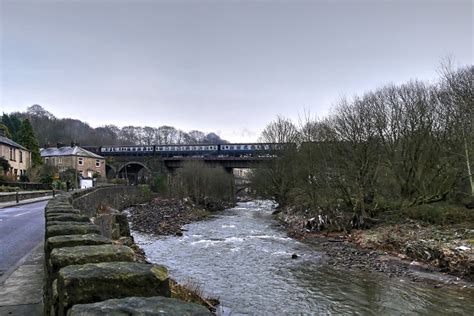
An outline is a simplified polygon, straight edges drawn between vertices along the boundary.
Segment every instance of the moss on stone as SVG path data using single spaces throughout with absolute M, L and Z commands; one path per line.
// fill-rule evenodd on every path
M 168 271 L 165 266 L 153 265 L 150 270 L 155 276 L 158 280 L 164 280 L 168 279 Z
M 90 222 L 86 222 L 68 221 L 47 221 L 46 224 L 47 228 L 48 226 L 61 225 L 85 225 L 89 224 L 94 225 Z
M 90 263 L 121 261 L 133 262 L 134 254 L 133 250 L 126 246 L 116 245 L 92 245 L 90 246 L 81 246 L 57 248 L 51 251 L 49 263 L 49 267 L 53 273 L 66 266 Z
M 72 265 L 62 268 L 59 272 L 58 283 L 59 281 L 59 289 L 76 293 L 75 296 L 91 291 L 95 292 L 99 289 L 103 292 L 105 296 L 116 295 L 129 296 L 133 295 L 146 296 L 170 296 L 169 278 L 167 269 L 163 266 L 132 262 L 101 262 L 78 265 Z M 78 283 L 81 287 L 77 287 Z M 119 296 L 111 296 L 116 298 Z
M 204 307 L 193 303 L 187 303 L 177 299 L 162 297 L 150 297 L 146 298 L 140 297 L 126 297 L 128 298 L 116 299 L 112 299 L 92 304 L 79 304 L 72 307 L 67 315 L 69 316 L 102 315 L 115 315 L 119 316 L 126 315 L 135 315 L 160 316 L 164 315 L 177 316 L 209 316 L 213 315 Z
M 60 221 L 65 222 L 63 221 L 83 222 L 90 222 L 90 218 L 87 217 L 87 216 L 69 213 L 62 213 L 64 214 L 58 213 L 54 213 L 50 214 L 46 214 L 46 220 L 47 222 L 52 221 Z
M 65 313 L 72 305 L 80 303 L 91 303 L 107 299 L 131 296 L 139 296 L 143 297 L 156 296 L 170 296 L 170 287 L 168 273 L 165 267 L 148 264 L 129 262 L 103 262 L 101 263 L 95 263 L 79 265 L 71 265 L 61 269 L 58 276 L 58 287 L 59 299 L 58 310 L 60 315 Z
M 95 225 L 87 223 L 82 224 L 74 223 L 75 224 L 47 225 L 45 236 L 46 238 L 63 235 L 71 235 L 92 234 L 99 234 L 100 232 L 99 228 Z
M 98 234 L 84 234 L 82 235 L 68 235 L 51 237 L 46 240 L 45 245 L 45 251 L 47 255 L 54 249 L 58 248 L 93 245 L 112 244 L 112 240 Z
M 80 211 L 76 209 L 71 208 L 69 209 L 60 208 L 56 209 L 52 209 L 45 212 L 45 217 L 51 216 L 54 215 L 60 215 L 75 214 L 79 215 L 80 213 Z

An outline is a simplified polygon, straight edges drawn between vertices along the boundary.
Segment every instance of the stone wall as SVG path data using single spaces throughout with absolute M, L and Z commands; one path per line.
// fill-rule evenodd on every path
M 45 208 L 46 227 L 45 238 L 45 268 L 44 297 L 45 315 L 134 315 L 138 314 L 155 315 L 212 315 L 205 307 L 171 298 L 170 282 L 167 269 L 163 266 L 140 262 L 132 249 L 102 235 L 100 227 L 92 223 L 91 218 L 97 216 L 97 207 L 107 205 L 119 209 L 144 200 L 146 192 L 136 187 L 107 187 L 60 195 L 50 201 Z
M 52 195 L 52 190 L 41 190 L 43 191 L 22 192 L 18 192 L 4 193 L 0 194 L 0 202 L 4 202 L 15 201 L 17 197 L 17 193 L 18 195 L 18 200 L 20 201 L 22 200 L 35 198 Z
M 130 205 L 142 203 L 150 199 L 151 194 L 146 186 L 106 186 L 104 187 L 99 187 L 78 191 L 72 193 L 72 200 L 71 202 L 73 207 L 82 211 L 84 215 L 91 217 L 95 216 L 98 209 L 102 206 L 108 206 L 118 210 L 122 210 Z

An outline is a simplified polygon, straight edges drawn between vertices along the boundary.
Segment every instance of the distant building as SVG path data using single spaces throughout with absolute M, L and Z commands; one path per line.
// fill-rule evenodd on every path
M 75 169 L 79 172 L 81 176 L 91 178 L 96 173 L 100 174 L 101 177 L 106 178 L 105 163 L 105 158 L 82 148 L 77 146 L 65 146 L 57 147 L 44 148 L 40 150 L 40 153 L 44 163 L 57 167 L 60 172 L 70 169 Z
M 9 170 L 6 172 L 0 168 L 0 173 L 4 172 L 7 176 L 11 176 L 18 180 L 21 175 L 26 175 L 27 170 L 31 167 L 31 154 L 29 150 L 5 136 L 5 129 L 0 128 L 0 156 L 8 161 L 9 165 Z

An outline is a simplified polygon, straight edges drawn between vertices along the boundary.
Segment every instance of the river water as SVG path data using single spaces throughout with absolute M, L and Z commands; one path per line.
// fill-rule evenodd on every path
M 287 237 L 286 233 L 272 217 L 272 204 L 267 201 L 253 201 L 239 204 L 234 208 L 219 213 L 211 219 L 186 225 L 184 235 L 180 237 L 157 237 L 133 232 L 136 241 L 145 251 L 150 261 L 167 266 L 171 276 L 180 282 L 200 283 L 206 295 L 219 298 L 221 302 L 218 312 L 221 315 L 338 315 L 342 314 L 365 315 L 474 315 L 474 291 L 443 288 L 436 289 L 429 285 L 396 278 L 389 278 L 380 273 L 373 273 L 340 269 L 324 264 L 323 254 L 311 246 Z M 291 259 L 293 253 L 299 254 L 297 259 Z

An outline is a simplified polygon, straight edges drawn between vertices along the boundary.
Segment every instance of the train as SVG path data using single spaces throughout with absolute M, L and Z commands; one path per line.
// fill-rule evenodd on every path
M 102 146 L 98 147 L 88 146 L 83 148 L 103 156 L 151 156 L 156 155 L 165 157 L 188 156 L 234 156 L 232 157 L 249 156 L 274 155 L 283 150 L 289 146 L 294 146 L 294 144 L 284 143 L 225 143 L 221 144 L 170 144 L 150 145 L 128 146 Z

